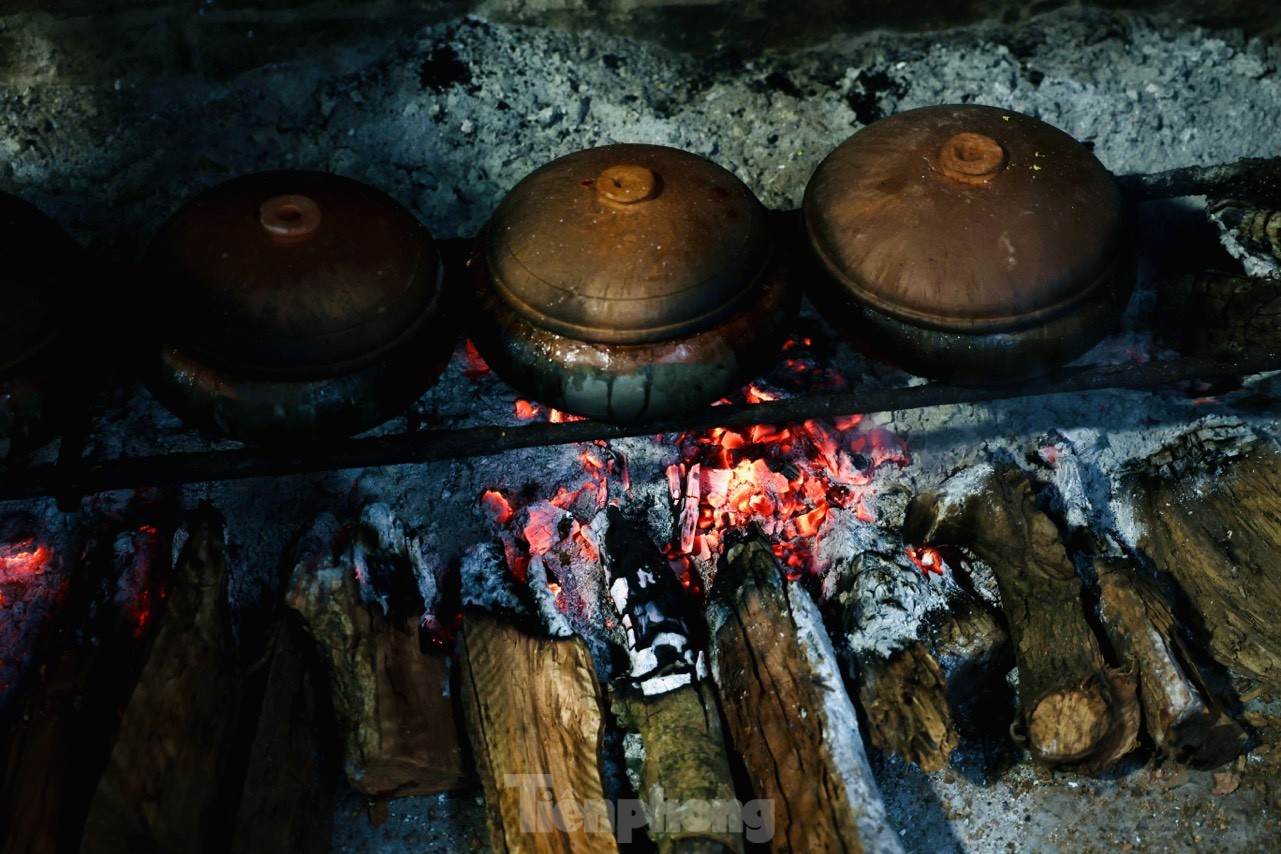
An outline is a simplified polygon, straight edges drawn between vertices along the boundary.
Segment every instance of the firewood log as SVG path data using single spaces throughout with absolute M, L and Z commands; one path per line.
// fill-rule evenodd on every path
M 947 683 L 935 657 L 923 639 L 894 625 L 903 613 L 910 613 L 926 600 L 934 601 L 925 579 L 914 569 L 908 569 L 876 553 L 867 552 L 836 563 L 829 571 L 825 584 L 825 609 L 841 632 L 837 652 L 844 659 L 849 680 L 857 687 L 860 703 L 868 724 L 868 740 L 882 750 L 898 753 L 927 772 L 944 768 L 959 739 L 946 694 Z M 884 642 L 877 644 L 869 642 L 872 637 Z
M 1107 665 L 1082 609 L 1082 585 L 1051 520 L 1036 508 L 1029 484 L 1018 467 L 982 465 L 955 477 L 941 491 L 919 494 L 908 509 L 903 536 L 910 545 L 949 544 L 968 547 L 994 571 L 1010 629 L 1019 676 L 1020 732 L 1035 759 L 1054 766 L 1071 766 L 1088 773 L 1104 770 L 1135 746 L 1140 718 L 1134 678 Z
M 1165 596 L 1131 559 L 1121 557 L 1101 557 L 1094 562 L 1099 588 L 1099 616 L 1119 660 L 1137 670 L 1145 727 L 1156 747 L 1181 762 L 1198 767 L 1215 767 L 1237 757 L 1245 745 L 1246 735 L 1200 679 L 1197 668 L 1182 640 Z
M 395 594 L 389 612 L 378 602 L 365 605 L 357 575 L 356 550 L 348 547 L 319 565 L 299 564 L 291 580 L 285 603 L 296 612 L 324 662 L 334 712 L 344 743 L 344 766 L 349 783 L 361 793 L 381 797 L 431 794 L 465 787 L 473 781 L 464 757 L 449 690 L 450 668 L 444 657 L 423 650 L 419 634 L 424 605 L 406 568 L 387 555 L 381 566 L 366 566 L 366 577 L 387 571 Z M 362 561 L 373 561 L 374 553 L 360 555 Z
M 865 755 L 854 708 L 843 687 L 834 653 L 816 606 L 804 590 L 786 581 L 767 541 L 758 531 L 727 549 L 709 595 L 708 618 L 712 669 L 733 744 L 741 755 L 758 799 L 773 806 L 773 847 L 783 850 L 810 851 L 854 850 L 901 851 L 899 837 L 891 825 Z
M 157 516 L 147 516 L 121 531 L 112 525 L 89 542 L 46 649 L 37 653 L 34 677 L 9 704 L 0 727 L 0 850 L 8 854 L 72 850 L 79 846 L 86 813 L 110 751 L 111 740 L 141 670 L 161 605 L 161 583 L 169 565 L 173 526 Z
M 1231 427 L 1208 427 L 1189 434 L 1139 464 L 1122 479 L 1125 494 L 1133 496 L 1133 513 L 1139 529 L 1137 545 L 1159 570 L 1174 582 L 1190 609 L 1191 623 L 1203 636 L 1214 656 L 1230 669 L 1281 687 L 1281 636 L 1275 628 L 1281 608 L 1281 456 L 1269 441 L 1258 438 L 1247 430 Z
M 534 637 L 507 621 L 470 608 L 464 614 L 459 653 L 464 714 L 489 808 L 490 842 L 495 851 L 559 852 L 563 851 L 604 852 L 617 850 L 599 766 L 604 724 L 601 693 L 590 654 L 581 638 Z
M 696 648 L 691 638 L 689 597 L 673 573 L 665 557 L 645 531 L 611 505 L 605 541 L 610 594 L 627 634 L 631 669 L 615 693 L 613 708 L 621 724 L 640 734 L 644 747 L 640 795 L 647 808 L 646 820 L 648 835 L 661 853 L 743 851 L 742 813 L 735 796 L 716 695 L 698 673 Z M 623 821 L 619 820 L 620 841 L 625 842 Z
M 177 564 L 152 649 L 123 715 L 107 767 L 95 792 L 85 826 L 82 851 L 162 850 L 194 852 L 224 850 L 229 842 L 230 816 L 221 813 L 220 797 L 226 797 L 225 762 L 234 726 L 242 675 L 237 662 L 226 597 L 228 575 L 222 516 L 206 504 L 198 510 L 190 525 L 190 535 Z
M 302 629 L 291 621 L 277 624 L 275 638 L 269 643 L 270 655 L 263 702 L 257 720 L 249 763 L 240 800 L 231 850 L 247 854 L 303 851 L 321 854 L 330 850 L 333 828 L 337 761 L 327 748 L 329 741 L 321 736 L 330 729 L 320 693 L 323 676 L 305 648 Z

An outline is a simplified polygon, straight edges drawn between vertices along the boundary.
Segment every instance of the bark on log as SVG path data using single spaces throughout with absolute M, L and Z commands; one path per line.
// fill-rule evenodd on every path
M 299 614 L 325 665 L 334 710 L 344 741 L 344 765 L 350 785 L 368 795 L 382 797 L 431 794 L 465 787 L 473 781 L 465 762 L 449 694 L 449 665 L 442 657 L 423 651 L 419 636 L 422 607 L 408 608 L 408 616 L 388 618 L 380 606 L 362 603 L 354 564 L 348 551 L 333 564 L 316 567 L 302 565 L 295 571 L 285 602 Z
M 616 852 L 617 848 L 600 772 L 600 754 L 604 725 L 600 690 L 591 656 L 581 638 L 536 637 L 503 620 L 476 609 L 466 609 L 460 641 L 460 679 L 464 716 L 486 795 L 491 845 L 496 852 Z
M 1216 767 L 1237 757 L 1245 745 L 1246 735 L 1206 687 L 1178 634 L 1175 620 L 1162 592 L 1141 571 L 1135 563 L 1127 558 L 1107 557 L 1095 561 L 1100 596 L 1099 609 L 1101 621 L 1120 660 L 1137 671 L 1145 726 L 1156 747 L 1181 762 L 1203 768 Z
M 1033 756 L 1046 764 L 1074 767 L 1087 773 L 1105 770 L 1134 746 L 1139 726 L 1139 710 L 1133 677 L 1108 667 L 1082 610 L 1082 585 L 1050 519 L 1037 510 L 1027 479 L 1016 466 L 982 466 L 952 478 L 942 491 L 917 495 L 908 510 L 903 536 L 910 545 L 951 544 L 969 548 L 994 570 L 1018 665 L 1021 731 Z
M 902 615 L 927 610 L 932 603 L 941 609 L 943 601 L 915 568 L 903 567 L 881 555 L 867 552 L 832 567 L 825 581 L 825 609 L 839 629 L 842 642 L 837 646 L 851 684 L 855 685 L 867 721 L 869 741 L 884 751 L 897 753 L 929 772 L 945 767 L 959 739 L 946 694 L 946 682 L 935 656 L 917 634 L 922 626 L 902 626 Z
M 232 850 L 246 853 L 277 854 L 288 851 L 328 853 L 332 840 L 337 760 L 329 754 L 320 732 L 328 730 L 325 710 L 320 708 L 323 677 L 319 677 L 317 663 L 306 654 L 301 627 L 291 623 L 278 625 L 268 667 L 265 695 L 256 728 L 233 837 Z
M 173 526 L 154 518 L 123 532 L 112 531 L 94 538 L 88 546 L 46 649 L 37 655 L 34 679 L 11 701 L 4 718 L 0 752 L 0 851 L 11 854 L 74 850 L 79 845 L 90 802 L 106 761 L 120 716 L 141 671 L 159 607 L 161 577 L 169 565 Z
M 85 826 L 82 851 L 163 850 L 196 852 L 226 850 L 231 816 L 220 814 L 219 798 L 225 794 L 224 766 L 238 706 L 241 677 L 231 632 L 226 594 L 228 576 L 222 516 L 207 504 L 197 511 L 171 584 L 152 650 L 126 708 L 107 767 L 95 793 Z
M 1273 445 L 1241 429 L 1207 428 L 1187 436 L 1135 467 L 1123 480 L 1126 493 L 1134 496 L 1134 515 L 1141 529 L 1137 544 L 1157 568 L 1172 579 L 1190 607 L 1193 628 L 1202 634 L 1215 657 L 1231 669 L 1281 687 L 1281 634 L 1276 631 L 1277 614 L 1281 613 L 1281 457 Z
M 758 532 L 727 549 L 710 592 L 708 614 L 713 671 L 733 744 L 742 757 L 758 798 L 774 807 L 773 847 L 784 850 L 901 851 L 898 835 L 891 826 L 865 756 L 853 706 L 844 690 L 833 651 L 815 604 L 800 587 L 787 583 L 767 542 Z
M 1013 666 L 1009 634 L 983 603 L 967 595 L 952 598 L 948 610 L 929 634 L 929 644 L 943 674 L 949 706 L 955 711 L 981 695 L 987 694 L 987 688 Z

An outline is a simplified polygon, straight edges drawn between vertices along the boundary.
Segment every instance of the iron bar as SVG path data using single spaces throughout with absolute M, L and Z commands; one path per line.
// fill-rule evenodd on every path
M 88 495 L 117 489 L 178 486 L 183 484 L 291 475 L 494 455 L 517 449 L 708 429 L 713 427 L 742 428 L 757 424 L 784 424 L 831 417 L 1120 388 L 1154 389 L 1189 380 L 1215 380 L 1281 370 L 1281 352 L 1250 353 L 1224 362 L 1188 357 L 1153 363 L 1071 367 L 1032 381 L 988 387 L 964 387 L 939 384 L 816 395 L 761 403 L 717 406 L 652 422 L 619 425 L 588 421 L 425 430 L 349 440 L 314 452 L 289 454 L 250 447 L 222 451 L 169 453 L 90 462 L 67 472 L 51 464 L 0 474 L 0 501 L 66 494 Z

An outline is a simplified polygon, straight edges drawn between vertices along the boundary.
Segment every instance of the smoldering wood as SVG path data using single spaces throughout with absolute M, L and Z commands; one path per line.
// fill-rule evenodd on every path
M 350 784 L 361 793 L 381 797 L 431 794 L 465 787 L 473 780 L 464 758 L 449 691 L 450 667 L 443 657 L 423 650 L 419 635 L 421 605 L 400 618 L 387 618 L 380 606 L 363 604 L 354 566 L 347 551 L 332 564 L 317 566 L 300 564 L 293 574 L 285 603 L 299 615 L 324 664 L 331 700 L 344 745 L 344 767 Z
M 10 854 L 71 850 L 78 847 L 93 793 L 104 768 L 120 716 L 138 678 L 155 625 L 154 617 L 143 625 L 126 618 L 115 605 L 124 579 L 144 572 L 142 594 L 159 610 L 161 577 L 170 565 L 171 523 L 159 515 L 147 517 L 159 530 L 136 541 L 138 548 L 120 561 L 117 541 L 128 533 L 110 529 L 91 539 L 45 649 L 37 652 L 31 679 L 10 702 L 0 725 L 0 851 Z
M 1281 458 L 1272 442 L 1239 427 L 1223 426 L 1194 430 L 1137 465 L 1122 479 L 1125 494 L 1133 496 L 1134 515 L 1141 529 L 1137 542 L 1143 554 L 1174 584 L 1187 605 L 1193 629 L 1203 637 L 1214 657 L 1232 670 L 1281 687 L 1281 635 L 1276 630 L 1277 613 L 1281 613 Z
M 1031 489 L 1021 470 L 1010 464 L 980 467 L 953 478 L 942 490 L 918 495 L 908 509 L 903 536 L 910 545 L 949 544 L 967 547 L 994 570 L 1019 670 L 1019 728 L 1034 758 L 1049 765 L 1070 766 L 1088 773 L 1102 771 L 1135 746 L 1139 725 L 1139 707 L 1133 678 L 1108 666 L 1082 608 L 1082 585 L 1051 520 L 1036 508 Z
M 0 484 L 0 502 L 55 495 L 87 495 L 116 489 L 171 486 L 207 482 L 409 464 L 492 455 L 523 448 L 587 442 L 720 427 L 743 428 L 760 424 L 798 423 L 810 419 L 1116 388 L 1153 389 L 1196 380 L 1211 381 L 1281 370 L 1281 352 L 1263 350 L 1223 360 L 1189 357 L 1157 362 L 1066 367 L 1031 381 L 984 387 L 960 387 L 937 383 L 893 389 L 867 389 L 751 404 L 717 406 L 679 416 L 638 424 L 606 424 L 589 421 L 419 431 L 347 440 L 326 448 L 323 453 L 300 451 L 289 455 L 250 447 L 210 452 L 168 453 L 80 463 L 66 470 L 49 463 L 6 473 Z
M 986 605 L 970 596 L 952 596 L 948 609 L 934 624 L 928 635 L 928 643 L 940 668 L 946 687 L 946 695 L 950 708 L 955 711 L 981 695 L 987 694 L 993 682 L 1001 678 L 1014 664 L 1008 632 Z
M 627 632 L 632 668 L 615 695 L 612 706 L 620 724 L 640 734 L 644 745 L 640 795 L 653 810 L 662 799 L 661 815 L 648 815 L 648 835 L 661 853 L 743 851 L 743 832 L 736 822 L 740 819 L 715 692 L 698 676 L 689 623 L 693 618 L 688 597 L 660 550 L 641 526 L 629 521 L 617 507 L 609 507 L 605 547 L 611 597 Z M 707 823 L 706 804 L 720 805 Z
M 1122 664 L 1137 671 L 1145 726 L 1156 747 L 1178 761 L 1197 767 L 1214 768 L 1237 757 L 1244 748 L 1246 735 L 1200 678 L 1198 670 L 1185 646 L 1165 595 L 1134 561 L 1121 557 L 1102 557 L 1095 561 L 1099 592 L 1099 616 L 1102 624 Z
M 851 637 L 884 629 L 877 623 L 883 616 L 892 619 L 894 614 L 914 611 L 918 603 L 912 595 L 912 585 L 923 582 L 916 570 L 904 568 L 881 555 L 869 552 L 848 560 L 829 570 L 830 587 L 827 591 L 825 607 L 846 642 L 838 645 L 838 653 L 844 657 L 849 682 L 857 687 L 860 704 L 867 720 L 869 741 L 883 750 L 897 753 L 929 772 L 945 767 L 959 739 L 946 693 L 946 680 L 932 652 L 919 637 L 897 639 L 888 652 L 865 648 L 847 649 Z
M 332 841 L 337 761 L 325 736 L 332 726 L 322 700 L 323 676 L 305 649 L 301 626 L 290 623 L 278 624 L 272 640 L 263 702 L 258 716 L 232 840 L 232 851 L 267 854 L 289 851 L 328 852 Z
M 853 706 L 843 687 L 837 663 L 816 605 L 802 589 L 787 582 L 766 540 L 757 530 L 746 540 L 728 547 L 709 595 L 708 614 L 712 668 L 733 745 L 741 755 L 757 797 L 774 804 L 775 847 L 787 850 L 901 851 L 865 755 Z
M 609 852 L 618 850 L 605 801 L 600 761 L 604 724 L 601 691 L 587 644 L 578 636 L 554 638 L 527 633 L 508 621 L 470 607 L 464 613 L 459 652 L 461 702 L 469 738 L 486 796 L 491 847 L 498 852 Z
M 232 634 L 227 599 L 228 568 L 221 513 L 204 504 L 189 523 L 189 538 L 177 563 L 150 655 L 124 711 L 106 769 L 94 794 L 86 821 L 82 851 L 162 850 L 199 852 L 225 850 L 230 832 L 230 818 L 218 809 L 227 787 L 240 782 L 227 780 L 226 763 L 240 696 L 242 675 Z
M 1153 173 L 1118 176 L 1118 182 L 1124 194 L 1134 202 L 1190 196 L 1232 197 L 1254 200 L 1270 186 L 1276 186 L 1281 179 L 1281 157 L 1267 158 L 1244 158 L 1234 162 L 1204 166 L 1189 166 Z
M 1169 298 L 1163 301 L 1162 335 L 1170 345 L 1189 355 L 1213 358 L 1232 358 L 1254 349 L 1281 350 L 1281 279 L 1253 277 L 1214 271 L 1180 278 L 1169 291 Z

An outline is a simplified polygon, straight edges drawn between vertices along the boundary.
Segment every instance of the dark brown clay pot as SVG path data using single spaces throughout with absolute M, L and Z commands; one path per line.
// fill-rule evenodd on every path
M 526 177 L 505 198 L 484 231 L 472 266 L 476 273 L 477 321 L 472 334 L 481 353 L 500 375 L 524 394 L 575 414 L 618 422 L 653 418 L 710 404 L 767 366 L 787 336 L 800 298 L 788 285 L 765 209 L 744 184 L 723 168 L 690 153 L 653 145 L 622 144 L 581 151 L 555 160 Z
M 71 364 L 77 323 L 67 313 L 75 301 L 69 298 L 72 288 L 83 283 L 84 271 L 81 250 L 59 226 L 30 204 L 0 193 L 0 462 L 25 452 L 51 439 L 78 386 Z
M 1046 372 L 1084 353 L 1110 331 L 1127 303 L 1135 275 L 1134 245 L 1121 196 L 1113 177 L 1084 146 L 1050 125 L 1012 111 L 964 104 L 911 110 L 874 123 L 854 135 L 822 161 L 807 188 L 803 204 L 804 225 L 817 269 L 810 295 L 829 322 L 878 357 L 923 376 L 975 385 L 1029 378 Z
M 322 441 L 363 431 L 399 413 L 437 379 L 457 337 L 444 315 L 440 256 L 431 235 L 407 210 L 382 193 L 352 180 L 319 172 L 281 171 L 244 176 L 213 188 L 187 203 L 163 226 L 149 252 L 149 265 L 164 339 L 150 384 L 159 398 L 184 417 L 240 440 L 265 443 Z

